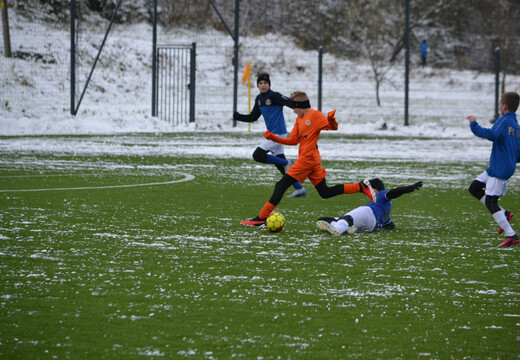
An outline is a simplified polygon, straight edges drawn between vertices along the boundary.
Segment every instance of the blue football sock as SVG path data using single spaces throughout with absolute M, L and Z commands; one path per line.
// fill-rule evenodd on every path
M 287 160 L 282 158 L 276 157 L 272 155 L 267 155 L 267 159 L 266 163 L 271 164 L 273 164 L 281 166 L 285 166 L 288 162 Z
M 300 182 L 298 182 L 298 181 L 294 183 L 293 186 L 295 190 L 298 190 L 303 188 L 303 187 Z

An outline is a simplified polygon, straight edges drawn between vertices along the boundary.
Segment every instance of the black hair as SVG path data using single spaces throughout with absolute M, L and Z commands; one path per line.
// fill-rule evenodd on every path
M 376 190 L 384 190 L 385 188 L 383 181 L 378 178 L 374 178 L 374 179 L 369 180 L 371 186 Z
M 263 80 L 264 81 L 266 81 L 271 87 L 271 84 L 269 74 L 265 73 L 261 73 L 263 74 L 259 74 L 257 78 L 257 86 L 259 82 Z

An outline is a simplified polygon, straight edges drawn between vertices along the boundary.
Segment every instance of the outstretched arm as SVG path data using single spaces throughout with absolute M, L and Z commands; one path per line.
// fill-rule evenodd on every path
M 495 123 L 492 128 L 485 128 L 479 125 L 477 121 L 475 116 L 471 115 L 467 117 L 470 125 L 470 130 L 478 137 L 487 139 L 492 141 L 500 137 L 501 133 L 500 128 L 504 122 L 499 118 Z
M 252 110 L 250 114 L 241 114 L 237 112 L 236 111 L 233 115 L 233 119 L 239 121 L 243 122 L 247 122 L 249 123 L 258 120 L 261 115 L 261 112 L 259 108 L 255 102 L 255 105 Z
M 329 124 L 328 128 L 323 129 L 325 130 L 336 130 L 338 129 L 338 125 L 336 120 L 335 118 L 335 114 L 336 110 L 335 110 L 328 112 L 328 114 L 327 119 Z
M 286 145 L 297 145 L 299 141 L 298 137 L 292 137 L 292 136 L 288 138 L 282 138 L 276 135 L 271 133 L 268 129 L 265 133 L 264 131 L 264 137 L 269 140 L 270 140 Z
M 264 133 L 264 137 L 269 140 L 270 140 L 286 145 L 297 145 L 299 142 L 298 121 L 299 120 L 297 120 L 290 134 L 289 138 L 282 138 L 274 134 L 273 134 L 268 130 Z
M 394 199 L 406 193 L 409 193 L 419 189 L 423 186 L 422 181 L 420 181 L 408 186 L 400 187 L 395 188 L 390 190 L 386 193 L 386 197 L 389 201 L 390 200 Z

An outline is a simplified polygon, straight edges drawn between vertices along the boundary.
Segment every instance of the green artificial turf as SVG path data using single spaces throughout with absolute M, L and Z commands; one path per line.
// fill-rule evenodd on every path
M 497 227 L 488 211 L 466 191 L 479 164 L 450 164 L 391 162 L 323 162 L 329 184 L 360 181 L 364 176 L 381 176 L 389 188 L 424 180 L 424 189 L 395 199 L 392 216 L 396 230 L 333 237 L 314 228 L 319 216 L 339 216 L 368 201 L 362 194 L 344 195 L 323 201 L 307 181 L 308 194 L 305 198 L 283 199 L 278 208 L 288 223 L 280 234 L 242 227 L 238 221 L 256 216 L 269 197 L 280 175 L 272 166 L 255 164 L 251 159 L 145 156 L 85 156 L 21 153 L 5 154 L 0 176 L 0 282 L 0 357 L 6 359 L 131 359 L 154 358 L 257 359 L 440 358 L 503 359 L 520 357 L 520 247 L 497 248 L 503 238 L 496 234 Z M 511 188 L 500 204 L 520 213 L 517 188 Z M 514 217 L 513 227 L 520 228 Z

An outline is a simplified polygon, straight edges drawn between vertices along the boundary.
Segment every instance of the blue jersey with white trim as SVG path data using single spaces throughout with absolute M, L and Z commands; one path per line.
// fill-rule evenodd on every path
M 470 130 L 478 137 L 484 138 L 493 141 L 492 149 L 489 162 L 490 162 L 487 172 L 489 176 L 495 177 L 500 179 L 507 180 L 515 173 L 517 162 L 520 162 L 520 129 L 516 117 L 516 113 L 509 112 L 498 118 L 492 128 L 483 128 L 475 121 L 470 122 Z
M 287 130 L 283 113 L 283 106 L 292 107 L 291 101 L 289 98 L 271 90 L 269 90 L 265 93 L 261 93 L 256 97 L 254 106 L 250 114 L 246 115 L 239 114 L 236 118 L 238 121 L 249 122 L 257 121 L 261 114 L 265 120 L 266 129 L 275 134 L 286 134 Z
M 388 191 L 386 190 L 380 190 L 377 195 L 375 203 L 371 202 L 366 205 L 371 208 L 374 214 L 376 221 L 376 225 L 374 229 L 375 230 L 381 227 L 382 225 L 391 221 L 390 216 L 391 209 L 392 205 L 392 200 L 387 199 L 386 195 Z

